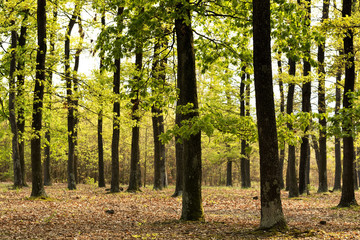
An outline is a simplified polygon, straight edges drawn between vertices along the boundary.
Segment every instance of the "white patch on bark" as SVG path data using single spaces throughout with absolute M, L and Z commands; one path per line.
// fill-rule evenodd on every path
M 261 212 L 261 219 L 260 228 L 270 228 L 280 222 L 284 222 L 284 217 L 281 209 L 276 202 L 272 201 L 273 202 L 269 202 L 266 207 L 262 207 Z

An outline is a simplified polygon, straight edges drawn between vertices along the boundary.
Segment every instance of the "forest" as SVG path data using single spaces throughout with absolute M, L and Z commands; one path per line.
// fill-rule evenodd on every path
M 307 237 L 328 238 L 356 237 L 360 234 L 357 219 L 357 196 L 360 183 L 360 140 L 357 133 L 360 116 L 358 85 L 356 80 L 359 75 L 359 2 L 354 0 L 229 0 L 154 0 L 146 1 L 111 0 L 107 1 L 59 0 L 3 0 L 0 5 L 0 208 L 1 238 L 78 238 L 82 239 L 125 238 L 194 238 L 207 239 Z M 119 227 L 119 223 L 109 218 L 124 212 L 119 219 L 123 233 L 119 235 L 109 228 L 104 236 L 93 231 L 102 231 L 101 225 L 86 227 L 85 221 L 92 219 L 99 224 L 105 215 L 111 224 Z M 14 225 L 23 230 L 16 218 L 24 218 L 37 231 L 26 230 L 27 236 L 8 228 Z M 74 223 L 70 234 L 58 229 L 59 224 Z M 166 229 L 173 227 L 181 229 L 171 235 Z M 46 213 L 43 206 L 58 209 Z M 49 233 L 43 232 L 47 227 L 56 229 Z M 312 218 L 305 213 L 307 208 L 313 214 Z M 30 215 L 38 217 L 36 221 L 29 220 Z M 158 216 L 146 209 L 151 206 Z M 79 206 L 87 206 L 83 214 Z M 71 223 L 66 216 L 74 217 Z

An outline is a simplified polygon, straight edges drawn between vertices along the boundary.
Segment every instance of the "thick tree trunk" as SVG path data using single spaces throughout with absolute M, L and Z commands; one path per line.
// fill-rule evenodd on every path
M 354 141 L 352 135 L 352 118 L 348 116 L 343 116 L 348 118 L 343 122 L 343 131 L 348 135 L 343 138 L 343 184 L 341 198 L 340 202 L 338 206 L 341 207 L 348 207 L 352 205 L 358 205 L 355 198 L 354 187 L 354 171 L 353 167 L 354 155 Z M 344 54 L 346 62 L 345 65 L 345 81 L 343 101 L 343 106 L 344 110 L 352 109 L 351 102 L 351 96 L 348 94 L 354 92 L 355 80 L 355 63 L 354 59 L 353 36 L 353 31 L 351 28 L 347 28 L 347 33 L 344 38 Z M 352 4 L 352 0 L 344 0 L 343 2 L 342 17 L 351 16 Z
M 32 118 L 32 128 L 34 132 L 32 136 L 31 143 L 31 155 L 32 177 L 32 188 L 31 197 L 46 197 L 46 194 L 44 188 L 42 176 L 41 147 L 41 136 L 40 134 L 42 126 L 42 111 L 43 105 L 44 87 L 44 83 L 46 79 L 45 69 L 46 49 L 46 0 L 37 0 L 37 19 L 38 29 L 37 33 L 38 41 L 38 46 L 36 60 L 36 75 L 34 91 L 33 111 Z
M 272 78 L 270 35 L 271 28 L 270 25 L 270 0 L 253 0 L 253 35 L 254 57 L 255 95 L 256 93 L 256 108 L 258 128 L 259 143 L 260 161 L 261 201 L 261 216 L 260 229 L 283 229 L 287 228 L 286 222 L 283 214 L 280 193 L 280 182 L 278 173 L 279 165 L 278 146 L 276 125 Z
M 296 165 L 295 146 L 290 144 L 289 143 L 288 150 L 288 177 L 287 177 L 289 181 L 288 184 L 289 193 L 289 197 L 298 197 L 299 195 L 299 191 L 297 182 Z M 291 114 L 293 113 L 293 104 L 294 98 L 295 84 L 290 82 L 288 91 L 287 102 L 286 113 L 290 115 Z M 289 75 L 290 75 L 295 77 L 296 71 L 296 63 L 290 57 L 289 60 Z M 288 123 L 287 126 L 289 131 L 293 131 L 293 127 L 291 123 Z
M 195 58 L 193 36 L 191 22 L 191 15 L 189 7 L 178 2 L 176 9 L 177 17 L 175 21 L 175 27 L 177 39 L 177 47 L 178 65 L 177 74 L 178 86 L 180 91 L 179 98 L 179 105 L 184 106 L 192 104 L 191 112 L 182 115 L 182 120 L 190 120 L 199 116 L 196 81 Z M 201 133 L 198 132 L 183 140 L 183 180 L 182 211 L 181 220 L 203 221 L 204 219 L 201 191 L 201 177 L 202 173 L 201 156 Z M 189 0 L 186 1 L 189 5 Z
M 318 192 L 328 192 L 327 175 L 327 161 L 326 154 L 327 156 L 326 133 L 326 125 L 327 125 L 325 116 L 323 116 L 326 112 L 325 89 L 325 39 L 324 42 L 319 45 L 318 50 L 318 60 L 319 64 L 318 69 L 319 78 L 318 83 L 319 81 L 318 88 L 318 109 L 320 117 L 319 120 L 320 125 L 319 136 L 319 151 L 320 149 L 319 156 L 319 185 Z M 323 0 L 323 4 L 322 17 L 321 21 L 328 19 L 329 11 L 329 0 Z
M 23 185 L 22 171 L 21 167 L 19 147 L 19 137 L 16 116 L 16 108 L 15 110 L 16 95 L 15 76 L 17 56 L 16 52 L 18 37 L 17 33 L 14 29 L 11 33 L 11 60 L 10 65 L 9 88 L 9 106 L 8 104 L 9 112 L 9 119 L 12 135 L 12 156 L 13 162 L 14 184 L 14 188 L 21 188 Z

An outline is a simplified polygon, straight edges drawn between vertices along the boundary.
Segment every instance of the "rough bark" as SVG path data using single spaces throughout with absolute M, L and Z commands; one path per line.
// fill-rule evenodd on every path
M 318 46 L 318 64 L 319 62 L 318 71 L 318 77 L 319 75 L 318 84 L 318 111 L 320 116 L 319 121 L 320 126 L 319 133 L 319 185 L 318 192 L 328 192 L 327 175 L 327 161 L 326 154 L 327 156 L 326 133 L 326 125 L 327 125 L 325 116 L 321 116 L 326 113 L 325 88 L 325 44 L 325 40 Z M 328 19 L 329 13 L 329 0 L 323 0 L 323 4 L 322 17 L 321 21 Z
M 354 171 L 353 167 L 354 155 L 354 142 L 352 128 L 352 119 L 349 115 L 343 122 L 343 130 L 346 135 L 343 139 L 343 182 L 341 198 L 340 202 L 338 206 L 341 207 L 348 207 L 352 205 L 358 205 L 355 198 L 354 187 Z M 344 54 L 346 62 L 345 65 L 345 81 L 343 101 L 343 106 L 344 110 L 351 109 L 352 107 L 351 96 L 348 94 L 354 91 L 355 81 L 355 66 L 354 55 L 353 34 L 353 30 L 348 27 L 347 32 L 343 40 L 344 44 Z M 342 17 L 351 16 L 352 4 L 352 0 L 344 0 L 343 2 Z
M 283 214 L 280 193 L 280 182 L 278 173 L 279 163 L 277 134 L 276 125 L 272 77 L 270 34 L 271 29 L 270 24 L 270 0 L 253 0 L 253 34 L 254 66 L 256 105 L 256 109 L 258 128 L 259 147 L 260 157 L 260 175 L 261 197 L 261 216 L 260 229 L 283 229 L 287 228 L 286 222 Z
M 36 76 L 34 90 L 33 112 L 32 115 L 32 128 L 34 132 L 32 136 L 31 143 L 31 155 L 32 177 L 32 188 L 31 197 L 47 197 L 44 188 L 42 175 L 41 148 L 41 134 L 40 136 L 42 125 L 42 114 L 44 91 L 44 83 L 46 79 L 45 71 L 46 71 L 45 65 L 46 53 L 46 0 L 37 0 L 37 32 L 38 46 L 36 60 Z
M 182 120 L 190 120 L 198 117 L 198 100 L 197 95 L 195 62 L 194 43 L 191 22 L 191 14 L 188 5 L 190 0 L 187 0 L 185 5 L 179 2 L 176 7 L 177 17 L 175 20 L 175 27 L 177 39 L 177 51 L 178 63 L 177 76 L 179 91 L 179 104 L 183 106 L 188 104 L 192 104 L 192 108 L 190 112 L 182 115 Z M 183 140 L 183 182 L 182 209 L 181 220 L 201 221 L 204 220 L 201 191 L 201 177 L 202 173 L 201 156 L 201 133 L 198 132 Z

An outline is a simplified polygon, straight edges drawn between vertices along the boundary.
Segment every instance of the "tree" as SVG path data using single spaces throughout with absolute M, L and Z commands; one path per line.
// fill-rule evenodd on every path
M 73 82 L 71 77 L 70 62 L 70 38 L 72 30 L 74 26 L 79 15 L 81 5 L 76 4 L 74 10 L 74 11 L 70 20 L 66 31 L 65 40 L 65 72 L 64 74 L 66 82 L 67 105 L 68 111 L 67 117 L 68 131 L 68 163 L 67 167 L 68 175 L 68 189 L 72 190 L 76 189 L 76 181 L 75 174 L 76 176 L 75 170 L 76 172 L 75 165 L 75 130 L 75 109 L 73 97 Z
M 104 164 L 104 158 L 103 137 L 103 112 L 101 108 L 98 113 L 98 130 L 97 128 L 98 136 L 98 186 L 101 187 L 105 187 L 105 183 Z M 102 12 L 101 18 L 101 22 L 102 30 L 104 30 L 106 21 L 105 16 L 105 8 Z M 100 71 L 100 75 L 102 75 L 104 67 L 103 65 L 104 59 L 103 55 L 100 59 L 100 67 L 99 65 Z
M 318 105 L 320 129 L 319 132 L 319 185 L 318 192 L 328 192 L 327 179 L 327 160 L 326 156 L 327 154 L 327 150 L 326 140 L 327 142 L 326 133 L 326 116 L 324 116 L 326 112 L 325 89 L 325 76 L 326 76 L 324 63 L 325 61 L 325 38 L 323 43 L 321 42 L 318 47 L 318 60 L 319 64 L 318 71 L 319 78 L 318 82 Z M 329 0 L 323 0 L 323 4 L 322 17 L 321 22 L 324 22 L 329 16 Z
M 162 107 L 162 100 L 161 102 L 162 94 L 159 100 L 155 101 L 151 108 L 152 116 L 153 129 L 154 141 L 154 189 L 157 190 L 161 189 L 167 186 L 166 164 L 165 144 L 161 142 L 159 136 L 164 133 L 164 119 Z M 158 39 L 154 46 L 154 56 L 152 74 L 154 79 L 154 83 L 160 91 L 163 90 L 166 84 L 166 77 L 165 73 L 166 63 L 166 57 L 159 56 L 159 52 L 168 44 L 163 41 L 167 39 Z M 156 91 L 155 87 L 151 90 L 155 93 Z
M 341 188 L 341 161 L 341 142 L 339 137 L 335 135 L 335 179 L 334 184 L 333 191 L 342 189 Z M 336 98 L 335 107 L 335 116 L 339 115 L 339 111 L 341 106 L 341 93 L 340 84 L 342 73 L 343 72 L 339 69 L 337 72 L 336 77 L 336 83 L 335 94 Z
M 299 190 L 297 182 L 296 169 L 296 164 L 295 147 L 294 143 L 290 143 L 288 149 L 288 170 L 287 175 L 288 181 L 289 197 L 298 197 L 299 195 Z M 289 83 L 287 100 L 286 113 L 289 115 L 293 114 L 293 105 L 294 97 L 295 85 L 292 81 L 291 83 Z M 290 56 L 289 61 L 289 75 L 293 77 L 295 77 L 296 71 L 296 63 Z M 289 131 L 293 131 L 293 126 L 290 122 L 287 125 Z
M 272 78 L 270 35 L 271 28 L 270 25 L 270 0 L 253 0 L 253 36 L 254 66 L 256 105 L 260 154 L 261 208 L 261 216 L 260 229 L 267 229 L 275 228 L 280 230 L 287 228 L 282 209 L 280 193 L 280 183 L 278 171 L 279 166 L 278 147 L 274 102 Z
M 178 60 L 177 77 L 179 92 L 179 106 L 190 106 L 189 110 L 181 116 L 181 121 L 194 121 L 199 115 L 196 82 L 195 59 L 193 40 L 193 35 L 191 22 L 190 1 L 188 0 L 183 3 L 181 2 L 177 2 L 175 11 L 177 16 L 175 20 L 175 28 L 177 40 L 177 56 Z M 183 183 L 182 206 L 182 212 L 181 219 L 185 220 L 200 221 L 204 220 L 201 192 L 201 174 L 202 170 L 201 163 L 201 134 L 200 131 L 190 135 L 190 136 L 183 140 L 183 154 L 182 158 L 183 162 Z
M 9 105 L 8 103 L 9 111 L 9 120 L 13 137 L 12 138 L 12 157 L 13 161 L 14 181 L 14 188 L 21 188 L 23 185 L 23 180 L 20 160 L 19 143 L 18 129 L 16 117 L 15 101 L 16 101 L 15 73 L 16 69 L 16 52 L 18 37 L 16 30 L 11 30 L 11 58 L 9 75 Z M 11 23 L 14 24 L 14 22 Z
M 34 92 L 33 110 L 32 117 L 32 128 L 34 133 L 31 139 L 31 155 L 32 177 L 32 188 L 31 197 L 46 197 L 46 194 L 44 188 L 42 176 L 41 151 L 41 137 L 40 133 L 42 128 L 42 113 L 44 90 L 44 83 L 46 79 L 46 67 L 45 69 L 46 52 L 46 0 L 37 0 L 37 32 L 38 46 L 36 58 L 36 74 Z
M 112 175 L 111 176 L 111 192 L 119 192 L 120 190 L 119 182 L 120 178 L 119 165 L 119 148 L 120 126 L 120 102 L 119 98 L 120 90 L 120 55 L 115 55 L 115 70 L 113 78 L 113 92 L 116 97 L 113 104 L 113 132 L 111 150 L 111 157 L 112 161 L 111 168 Z M 122 17 L 123 12 L 125 7 L 118 7 L 117 16 L 118 18 Z M 117 19 L 118 23 L 118 27 L 120 28 L 120 24 L 122 23 L 122 19 Z M 117 37 L 116 41 L 119 41 L 119 37 Z M 120 48 L 120 46 L 117 47 Z
M 355 198 L 354 187 L 354 166 L 353 162 L 355 158 L 354 153 L 354 145 L 352 125 L 352 117 L 345 117 L 343 124 L 343 130 L 346 135 L 343 138 L 343 184 L 341 198 L 340 202 L 337 207 L 348 207 L 352 205 L 358 205 Z M 347 28 L 345 37 L 343 38 L 344 48 L 344 56 L 346 61 L 345 66 L 345 82 L 343 99 L 343 103 L 344 115 L 346 114 L 346 110 L 350 110 L 352 107 L 352 101 L 351 94 L 354 90 L 355 80 L 355 72 L 354 49 L 354 45 L 353 28 Z M 351 17 L 352 6 L 353 0 L 343 0 L 342 15 L 344 19 Z
M 303 62 L 303 70 L 304 80 L 302 87 L 302 112 L 305 114 L 309 114 L 311 111 L 311 80 L 307 79 L 311 72 L 310 57 L 310 44 L 306 44 Z M 308 132 L 309 128 L 309 124 L 306 124 L 304 131 L 304 135 L 302 138 L 300 153 L 299 174 L 299 185 L 298 190 L 300 194 L 303 194 L 307 189 L 306 174 L 307 164 L 309 161 L 310 156 L 309 155 L 309 137 Z M 311 14 L 311 0 L 306 0 L 304 4 L 305 11 L 306 17 L 305 28 L 310 30 Z M 310 40 L 305 37 L 305 43 Z

